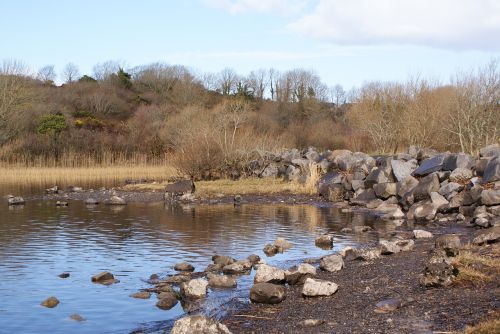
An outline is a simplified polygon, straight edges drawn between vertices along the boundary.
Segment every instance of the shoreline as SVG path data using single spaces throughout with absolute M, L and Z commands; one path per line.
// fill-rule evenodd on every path
M 272 305 L 252 303 L 245 304 L 243 308 L 230 312 L 219 320 L 234 333 L 395 333 L 462 333 L 466 326 L 472 326 L 487 318 L 498 317 L 500 306 L 500 278 L 497 274 L 492 281 L 475 284 L 454 283 L 450 286 L 427 288 L 420 285 L 419 278 L 431 251 L 437 236 L 452 233 L 457 233 L 466 249 L 475 231 L 461 222 L 432 225 L 425 229 L 434 234 L 433 238 L 415 240 L 415 247 L 410 251 L 389 255 L 370 261 L 346 260 L 346 268 L 334 273 L 319 271 L 315 278 L 332 281 L 340 286 L 334 295 L 327 297 L 302 297 L 300 285 L 285 285 L 287 298 L 281 303 Z M 500 260 L 500 244 L 473 247 L 471 251 Z M 377 303 L 389 299 L 397 299 L 402 303 L 396 310 L 385 313 L 374 312 Z M 396 234 L 405 238 L 411 233 L 400 229 Z M 499 267 L 492 270 L 498 272 Z

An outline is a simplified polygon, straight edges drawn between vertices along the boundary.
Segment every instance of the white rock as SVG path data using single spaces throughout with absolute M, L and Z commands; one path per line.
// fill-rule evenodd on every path
M 202 316 L 187 316 L 176 321 L 172 329 L 171 334 L 211 334 L 231 334 L 228 328 L 224 325 L 212 319 Z
M 413 230 L 413 234 L 415 239 L 430 238 L 434 237 L 432 236 L 434 235 L 430 232 L 423 230 Z
M 309 297 L 320 296 L 329 296 L 334 294 L 338 289 L 338 285 L 332 282 L 324 280 L 320 280 L 309 278 L 307 278 L 305 282 L 302 290 L 302 294 Z
M 320 263 L 320 268 L 329 272 L 335 272 L 341 270 L 344 266 L 344 262 L 342 256 L 337 254 L 332 254 L 334 255 L 329 255 L 321 258 Z
M 280 283 L 285 281 L 285 271 L 275 267 L 270 266 L 266 264 L 261 264 L 258 268 L 255 275 L 254 280 L 255 283 Z
M 205 296 L 207 295 L 208 281 L 205 279 L 201 278 L 197 278 L 181 284 L 181 293 L 184 297 L 189 298 L 196 298 L 194 299 L 206 297 Z

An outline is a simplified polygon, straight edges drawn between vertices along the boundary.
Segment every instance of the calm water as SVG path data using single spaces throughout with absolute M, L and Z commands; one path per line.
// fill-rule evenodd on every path
M 371 223 L 361 215 L 344 214 L 333 208 L 310 205 L 244 205 L 237 207 L 230 205 L 167 207 L 162 203 L 130 203 L 125 207 L 115 208 L 102 205 L 92 208 L 87 207 L 81 202 L 71 202 L 69 207 L 56 208 L 51 201 L 29 201 L 24 207 L 10 208 L 4 203 L 0 207 L 0 333 L 129 333 L 139 329 L 148 332 L 160 332 L 169 327 L 174 319 L 184 314 L 181 303 L 168 312 L 155 307 L 156 297 L 146 300 L 133 299 L 128 296 L 149 285 L 144 281 L 153 273 L 164 275 L 174 273 L 172 267 L 177 262 L 188 261 L 201 271 L 211 262 L 211 256 L 215 254 L 229 255 L 235 258 L 244 258 L 253 253 L 258 254 L 270 264 L 286 268 L 307 257 L 314 257 L 329 253 L 314 246 L 314 237 L 327 231 L 336 235 L 334 252 L 344 246 L 372 241 L 374 237 L 369 234 L 358 237 L 338 233 L 342 228 Z M 209 297 L 203 304 L 202 312 L 216 317 L 221 315 L 229 301 L 246 302 L 253 274 L 239 278 L 238 288 L 230 290 L 209 290 Z M 294 247 L 283 254 L 267 258 L 262 251 L 263 246 L 274 241 L 278 237 L 284 237 L 293 243 Z M 105 270 L 112 272 L 121 282 L 107 287 L 91 283 L 90 276 Z M 50 309 L 40 306 L 40 302 L 50 296 L 56 296 L 61 302 L 56 308 Z M 87 320 L 78 323 L 68 318 L 76 312 Z M 56 276 L 64 271 L 72 275 L 64 280 Z

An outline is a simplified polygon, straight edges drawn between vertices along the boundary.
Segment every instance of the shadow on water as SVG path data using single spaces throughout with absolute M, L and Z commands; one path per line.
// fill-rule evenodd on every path
M 184 314 L 187 308 L 218 318 L 228 309 L 240 307 L 248 302 L 248 292 L 253 280 L 253 274 L 238 278 L 238 288 L 226 290 L 209 289 L 209 297 L 196 307 L 179 304 L 167 312 L 155 307 L 156 295 L 148 300 L 132 299 L 129 295 L 149 286 L 145 282 L 152 273 L 162 276 L 173 273 L 173 264 L 187 260 L 200 272 L 210 263 L 212 255 L 220 254 L 242 259 L 253 253 L 258 255 L 272 265 L 287 268 L 308 257 L 317 257 L 336 251 L 345 246 L 373 242 L 376 237 L 376 233 L 344 234 L 340 232 L 341 228 L 367 224 L 377 229 L 390 229 L 361 214 L 345 213 L 327 206 L 301 205 L 260 205 L 166 206 L 162 203 L 132 203 L 118 208 L 101 205 L 88 207 L 81 202 L 71 202 L 69 207 L 56 208 L 53 201 L 29 201 L 24 207 L 10 208 L 5 205 L 0 206 L 0 294 L 4 298 L 0 310 L 0 328 L 8 332 L 39 333 L 42 328 L 44 332 L 59 333 L 123 333 L 138 331 L 151 333 L 163 331 L 171 327 L 173 321 Z M 273 257 L 266 257 L 262 250 L 265 243 L 270 243 L 281 236 L 294 244 L 293 249 Z M 110 271 L 121 281 L 111 286 L 101 286 L 90 283 L 90 276 L 105 270 Z M 331 232 L 335 237 L 334 250 L 324 250 L 314 246 L 315 236 Z M 41 301 L 54 294 L 61 302 L 55 309 L 47 309 L 39 306 Z M 68 319 L 73 312 L 81 315 L 87 320 L 79 323 Z M 63 272 L 70 272 L 70 277 L 62 280 L 56 276 Z

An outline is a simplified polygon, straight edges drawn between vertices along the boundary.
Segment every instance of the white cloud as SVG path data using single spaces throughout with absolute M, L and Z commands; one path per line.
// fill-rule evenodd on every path
M 303 36 L 344 45 L 403 44 L 421 45 L 441 48 L 458 49 L 500 50 L 500 0 L 494 0 L 319 0 L 315 7 L 309 13 L 305 13 L 287 26 L 288 30 Z
M 252 12 L 268 13 L 280 15 L 289 15 L 298 13 L 304 9 L 308 1 L 304 0 L 204 0 L 204 2 L 214 7 L 223 9 L 228 11 L 232 14 L 236 14 Z

